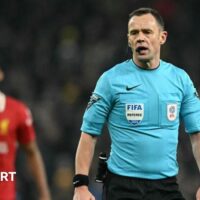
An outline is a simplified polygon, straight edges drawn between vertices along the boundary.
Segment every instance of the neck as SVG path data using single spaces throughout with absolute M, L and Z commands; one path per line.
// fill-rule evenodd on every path
M 147 69 L 154 69 L 158 67 L 160 62 L 160 57 L 152 59 L 138 59 L 133 56 L 133 60 L 135 64 L 142 68 Z
M 160 62 L 161 61 L 156 62 L 152 63 L 154 62 L 148 61 L 142 61 L 138 62 L 134 60 L 135 64 L 142 68 L 147 69 L 154 69 L 158 67 Z
M 0 91 L 0 112 L 3 112 L 5 109 L 6 102 L 6 98 L 5 94 Z

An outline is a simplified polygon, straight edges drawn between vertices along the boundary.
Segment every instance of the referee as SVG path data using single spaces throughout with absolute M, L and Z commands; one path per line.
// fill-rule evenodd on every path
M 104 194 L 107 200 L 185 200 L 179 189 L 176 178 L 178 171 L 177 156 L 178 130 L 181 119 L 184 123 L 186 133 L 190 135 L 194 156 L 200 169 L 200 100 L 191 80 L 187 73 L 183 70 L 175 66 L 160 59 L 160 51 L 161 47 L 166 41 L 167 37 L 167 33 L 164 28 L 164 23 L 162 18 L 156 10 L 149 8 L 141 8 L 131 12 L 128 24 L 128 44 L 132 51 L 132 58 L 116 65 L 101 76 L 96 85 L 83 118 L 81 130 L 82 132 L 76 154 L 75 173 L 73 182 L 75 188 L 73 200 L 94 200 L 95 198 L 88 189 L 88 175 L 93 156 L 97 137 L 101 134 L 104 123 L 107 123 L 111 140 L 111 152 L 107 162 L 108 168 L 107 176 L 104 183 L 105 189 Z M 200 200 L 200 189 L 198 189 L 196 196 L 196 200 Z

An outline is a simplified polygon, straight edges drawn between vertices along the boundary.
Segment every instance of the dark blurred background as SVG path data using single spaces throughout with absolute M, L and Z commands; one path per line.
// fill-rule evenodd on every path
M 199 24 L 200 14 L 199 1 L 195 0 L 186 1 L 178 0 L 106 0 L 102 1 L 86 0 L 0 0 L 0 64 L 6 68 L 6 79 L 1 85 L 1 90 L 7 94 L 23 100 L 30 108 L 33 114 L 38 143 L 44 159 L 51 191 L 54 200 L 72 200 L 72 188 L 71 183 L 74 171 L 74 157 L 80 133 L 80 127 L 82 120 L 82 116 L 92 91 L 100 74 L 115 64 L 127 58 L 127 29 L 128 13 L 137 8 L 150 6 L 160 11 L 166 23 L 166 29 L 169 33 L 168 40 L 162 50 L 162 58 L 179 66 L 189 73 L 197 88 L 200 89 L 200 28 Z M 197 188 L 200 184 L 200 176 L 192 154 L 189 139 L 181 126 L 180 137 L 180 143 L 178 149 L 178 157 L 180 165 L 179 182 L 187 200 L 193 200 Z M 37 193 L 33 181 L 24 163 L 24 155 L 20 151 L 17 162 L 18 192 L 18 200 L 37 200 Z M 106 128 L 97 145 L 94 162 L 91 172 L 91 183 L 90 188 L 98 200 L 100 200 L 101 185 L 93 183 L 96 169 L 98 153 L 102 151 L 109 151 L 110 140 Z

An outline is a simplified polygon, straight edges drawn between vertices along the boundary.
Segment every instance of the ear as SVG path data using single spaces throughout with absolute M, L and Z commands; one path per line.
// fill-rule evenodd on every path
M 166 42 L 168 34 L 167 31 L 162 31 L 160 34 L 160 44 L 162 45 Z
M 128 32 L 127 35 L 128 45 L 131 49 L 131 43 L 129 37 L 130 36 Z

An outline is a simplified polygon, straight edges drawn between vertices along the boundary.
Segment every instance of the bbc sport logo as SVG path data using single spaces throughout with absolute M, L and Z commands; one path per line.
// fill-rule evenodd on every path
M 2 171 L 4 172 L 0 172 L 0 182 L 2 182 L 7 181 L 5 182 L 10 181 L 15 181 L 16 172 L 8 172 Z

